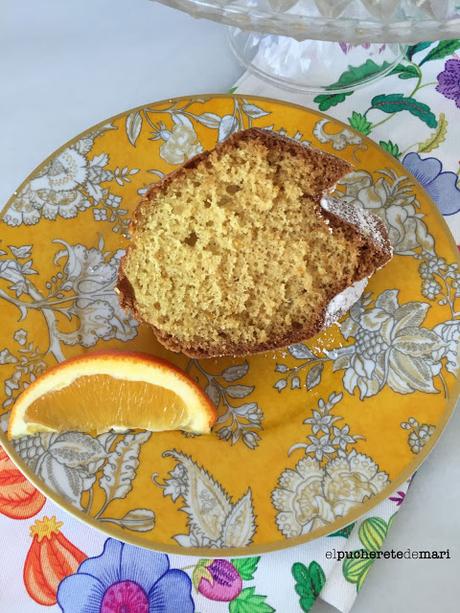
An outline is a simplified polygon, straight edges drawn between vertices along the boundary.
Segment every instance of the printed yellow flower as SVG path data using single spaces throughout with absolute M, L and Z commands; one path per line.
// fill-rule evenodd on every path
M 378 465 L 368 456 L 353 451 L 346 457 L 338 457 L 330 461 L 323 467 L 314 459 L 310 457 L 302 458 L 293 469 L 286 469 L 281 475 L 278 481 L 278 487 L 272 492 L 272 502 L 277 511 L 276 522 L 278 528 L 286 538 L 296 537 L 333 522 L 338 517 L 343 517 L 354 507 L 381 491 L 389 482 L 387 474 L 379 470 Z
M 347 458 L 339 457 L 329 462 L 326 467 L 326 476 L 324 480 L 324 487 L 325 497 L 332 506 L 335 516 L 343 516 L 348 513 L 350 509 L 381 491 L 388 483 L 388 475 L 380 471 L 376 463 L 368 456 L 351 452 Z

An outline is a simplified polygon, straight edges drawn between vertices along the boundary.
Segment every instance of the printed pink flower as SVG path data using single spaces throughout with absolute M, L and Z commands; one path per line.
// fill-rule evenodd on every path
M 203 559 L 198 562 L 193 573 L 193 583 L 195 587 L 202 595 L 211 600 L 225 602 L 233 601 L 240 593 L 242 589 L 242 580 L 240 575 L 232 563 L 223 559 L 207 560 L 209 559 Z

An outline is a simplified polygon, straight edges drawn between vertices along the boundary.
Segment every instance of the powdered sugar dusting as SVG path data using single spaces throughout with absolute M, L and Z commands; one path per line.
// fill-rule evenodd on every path
M 344 313 L 348 311 L 353 304 L 359 300 L 368 282 L 368 277 L 354 283 L 343 291 L 335 296 L 329 303 L 326 311 L 324 323 L 324 329 L 335 323 Z
M 373 242 L 383 249 L 388 249 L 388 242 L 382 234 L 381 227 L 381 222 L 379 218 L 371 213 L 356 206 L 351 205 L 339 199 L 328 196 L 324 196 L 320 203 L 322 208 L 357 228 L 364 235 L 371 238 Z
M 384 252 L 389 252 L 390 258 L 392 254 L 392 249 L 386 235 L 382 231 L 382 222 L 377 216 L 365 210 L 347 203 L 339 199 L 328 195 L 324 195 L 320 203 L 322 208 L 351 225 L 357 228 L 360 233 L 370 239 Z M 361 296 L 368 282 L 368 277 L 356 282 L 334 297 L 330 302 L 326 310 L 323 328 L 326 328 L 335 323 Z

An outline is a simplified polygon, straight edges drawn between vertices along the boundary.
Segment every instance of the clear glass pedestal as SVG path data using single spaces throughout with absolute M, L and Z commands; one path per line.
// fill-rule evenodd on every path
M 399 43 L 371 43 L 353 44 L 346 42 L 333 42 L 307 39 L 300 42 L 290 37 L 244 31 L 231 26 L 228 30 L 229 44 L 236 57 L 245 68 L 267 81 L 290 90 L 314 93 L 337 93 L 351 91 L 375 81 L 391 71 L 400 61 L 404 55 L 407 46 Z

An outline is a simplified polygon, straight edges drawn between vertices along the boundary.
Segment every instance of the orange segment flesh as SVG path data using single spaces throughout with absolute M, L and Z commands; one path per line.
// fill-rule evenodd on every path
M 113 429 L 120 430 L 139 428 L 154 431 L 174 430 L 179 429 L 197 433 L 208 433 L 216 417 L 215 409 L 200 388 L 181 371 L 171 364 L 144 354 L 111 352 L 111 353 L 85 355 L 65 362 L 47 372 L 29 387 L 16 402 L 10 418 L 8 435 L 13 438 L 42 431 L 65 431 L 74 430 L 99 433 Z
M 80 376 L 68 387 L 43 395 L 30 406 L 27 412 L 29 421 L 43 424 L 44 426 L 55 429 L 57 424 L 64 430 L 79 430 L 88 431 L 95 428 L 98 433 L 110 430 L 115 424 L 122 424 L 127 428 L 143 428 L 156 431 L 178 429 L 186 420 L 187 407 L 183 400 L 173 392 L 164 388 L 141 381 L 127 383 L 106 375 Z M 94 395 L 96 388 L 98 392 L 97 409 L 94 405 Z M 95 425 L 95 415 L 97 411 L 97 422 Z

